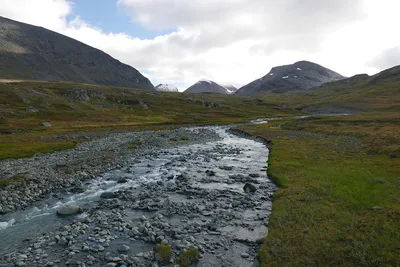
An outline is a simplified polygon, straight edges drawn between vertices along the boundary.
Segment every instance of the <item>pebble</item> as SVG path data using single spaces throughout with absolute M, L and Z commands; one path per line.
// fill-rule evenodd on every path
M 126 245 L 122 245 L 118 247 L 118 251 L 121 252 L 126 252 L 130 250 L 130 247 Z
M 248 258 L 251 256 L 247 253 L 242 253 L 241 256 L 243 258 Z

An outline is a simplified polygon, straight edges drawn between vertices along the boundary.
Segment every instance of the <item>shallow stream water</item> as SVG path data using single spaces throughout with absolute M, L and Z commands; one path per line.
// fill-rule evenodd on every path
M 180 227 L 191 218 L 204 223 L 219 222 L 216 229 L 202 231 L 192 235 L 207 247 L 207 242 L 218 243 L 220 239 L 229 242 L 229 248 L 218 247 L 203 250 L 199 266 L 252 266 L 258 243 L 267 233 L 268 218 L 271 211 L 271 196 L 277 188 L 266 176 L 268 149 L 264 144 L 230 134 L 227 127 L 211 127 L 221 136 L 222 140 L 161 150 L 143 156 L 132 158 L 130 164 L 109 172 L 83 185 L 85 191 L 81 193 L 60 193 L 36 204 L 33 208 L 0 216 L 0 258 L 14 251 L 23 251 L 27 243 L 53 231 L 76 220 L 83 220 L 92 213 L 87 212 L 71 217 L 56 217 L 56 208 L 68 203 L 78 204 L 86 211 L 94 208 L 108 210 L 107 206 L 99 206 L 100 195 L 105 192 L 122 192 L 143 193 L 146 189 L 145 185 L 154 185 L 151 192 L 156 192 L 158 185 L 172 184 L 179 185 L 182 190 L 160 191 L 160 198 L 176 203 L 190 204 L 207 207 L 199 213 L 200 208 L 180 216 L 166 216 L 167 221 L 171 227 Z M 132 254 L 142 253 L 146 249 L 151 251 L 151 241 L 143 245 L 120 237 L 130 244 Z M 145 214 L 149 218 L 154 213 L 131 207 L 126 209 L 126 218 L 139 217 Z M 243 189 L 245 182 L 250 182 L 258 188 L 255 193 L 247 194 Z M 61 255 L 55 248 L 53 256 L 50 248 L 48 259 L 55 259 Z M 231 217 L 226 222 L 218 217 L 229 213 Z M 122 177 L 126 179 L 125 183 L 116 182 Z M 179 180 L 182 176 L 186 177 L 184 184 Z M 114 251 L 111 243 L 110 252 Z M 190 130 L 196 132 L 198 127 Z

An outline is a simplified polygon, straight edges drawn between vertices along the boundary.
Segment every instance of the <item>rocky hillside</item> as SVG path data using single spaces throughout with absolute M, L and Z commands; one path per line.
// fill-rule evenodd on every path
M 206 80 L 200 80 L 200 81 L 191 86 L 184 91 L 184 92 L 189 93 L 205 93 L 224 94 L 230 94 L 230 91 L 226 88 L 212 81 Z
M 179 92 L 178 88 L 173 85 L 167 84 L 160 84 L 155 87 L 155 88 L 157 91 L 168 92 Z
M 277 92 L 284 92 L 294 90 L 307 90 L 313 87 L 319 86 L 325 83 L 344 79 L 345 77 L 333 71 L 314 63 L 306 61 L 301 61 L 290 65 L 279 66 L 272 68 L 268 74 L 261 78 L 252 82 L 249 84 L 239 89 L 235 94 L 244 96 L 247 95 L 254 95 L 270 91 Z
M 43 28 L 10 20 L 6 18 L 0 17 L 0 79 L 34 80 L 57 81 L 70 81 L 83 83 L 108 85 L 149 89 L 154 88 L 150 81 L 134 68 L 128 65 L 124 64 L 101 51 L 70 38 Z

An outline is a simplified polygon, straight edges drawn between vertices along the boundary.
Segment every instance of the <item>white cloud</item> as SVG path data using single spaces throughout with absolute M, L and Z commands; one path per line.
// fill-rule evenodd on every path
M 67 21 L 67 16 L 73 15 L 73 2 L 65 0 L 0 0 L 0 15 L 28 23 L 45 27 L 64 34 L 105 51 L 121 61 L 141 70 L 150 78 L 153 84 L 164 83 L 183 83 L 189 85 L 200 79 L 211 79 L 223 84 L 243 85 L 266 74 L 273 66 L 292 63 L 299 60 L 310 60 L 348 76 L 366 72 L 370 74 L 381 70 L 385 64 L 370 64 L 373 58 L 381 57 L 382 50 L 400 46 L 400 38 L 395 27 L 400 24 L 400 17 L 396 14 L 400 7 L 400 2 L 396 0 L 356 0 L 352 1 L 344 0 L 329 1 L 311 0 L 206 0 L 198 1 L 176 0 L 119 0 L 118 5 L 133 21 L 149 29 L 178 29 L 169 34 L 146 40 L 120 33 L 107 33 L 87 23 L 77 16 L 71 21 Z M 390 64 L 400 64 L 400 59 L 391 59 Z
M 37 1 L 27 0 L 0 0 L 0 16 L 3 16 L 12 19 L 31 24 L 44 27 L 56 31 L 62 31 L 66 26 L 66 16 L 72 12 L 72 6 L 71 2 L 64 0 L 41 0 Z

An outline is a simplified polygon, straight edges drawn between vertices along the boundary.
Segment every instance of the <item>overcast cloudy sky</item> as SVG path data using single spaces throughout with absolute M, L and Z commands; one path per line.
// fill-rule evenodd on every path
M 69 36 L 106 52 L 123 62 L 129 64 L 138 69 L 156 85 L 161 82 L 174 84 L 183 89 L 201 79 L 210 79 L 222 84 L 244 85 L 266 74 L 274 66 L 293 63 L 300 60 L 307 60 L 315 62 L 347 76 L 362 73 L 374 74 L 379 71 L 395 65 L 400 65 L 400 37 L 398 33 L 400 1 L 395 0 L 259 0 L 36 0 L 0 0 L 0 16 L 44 27 Z

